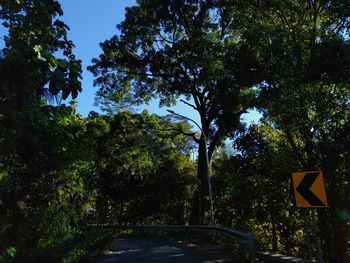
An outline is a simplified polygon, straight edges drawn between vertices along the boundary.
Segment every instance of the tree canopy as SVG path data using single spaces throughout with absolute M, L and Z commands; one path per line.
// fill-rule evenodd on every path
M 180 100 L 199 113 L 201 129 L 207 140 L 208 145 L 204 147 L 204 140 L 196 140 L 193 133 L 194 140 L 200 144 L 198 155 L 198 176 L 201 182 L 202 194 L 207 193 L 207 186 L 206 171 L 208 167 L 205 160 L 206 150 L 210 161 L 215 150 L 226 136 L 240 127 L 240 117 L 252 104 L 255 94 L 252 86 L 257 83 L 259 76 L 254 57 L 246 47 L 239 30 L 234 30 L 235 21 L 231 17 L 227 7 L 216 1 L 139 1 L 138 5 L 127 9 L 125 19 L 118 27 L 118 34 L 101 44 L 103 52 L 98 59 L 93 60 L 93 65 L 89 68 L 96 76 L 95 84 L 101 86 L 101 92 L 119 94 L 115 96 L 121 102 L 127 93 L 128 99 L 136 103 L 142 101 L 147 102 L 152 98 L 159 97 L 161 105 L 169 106 Z
M 2 0 L 0 4 L 0 19 L 6 31 L 0 59 L 0 262 L 82 262 L 94 251 L 108 243 L 115 233 L 90 230 L 89 223 L 142 224 L 203 224 L 209 221 L 207 175 L 211 174 L 216 225 L 252 231 L 263 249 L 309 258 L 317 251 L 316 241 L 308 248 L 305 240 L 318 240 L 327 263 L 347 263 L 349 258 L 348 248 L 350 213 L 349 163 L 350 122 L 349 93 L 350 46 L 349 29 L 350 2 L 346 1 L 252 0 L 231 1 L 227 0 L 138 0 L 136 6 L 127 8 L 124 21 L 118 25 L 116 35 L 101 43 L 102 53 L 88 69 L 96 75 L 95 84 L 100 87 L 96 100 L 104 112 L 92 112 L 84 117 L 76 112 L 76 100 L 62 104 L 65 99 L 76 98 L 81 89 L 81 61 L 74 56 L 74 43 L 66 37 L 70 27 L 60 20 L 63 11 L 57 0 Z M 311 233 L 310 212 L 295 207 L 290 181 L 291 172 L 323 170 L 325 178 L 329 208 L 315 210 L 318 231 Z M 192 129 L 185 116 L 159 116 L 146 112 L 138 113 L 132 106 L 146 103 L 158 97 L 161 105 L 168 106 L 181 102 L 199 113 L 201 135 Z M 264 115 L 260 122 L 248 126 L 241 122 L 241 115 L 254 107 Z M 230 155 L 220 147 L 227 136 L 230 140 Z M 198 150 L 198 156 L 192 156 L 194 150 Z

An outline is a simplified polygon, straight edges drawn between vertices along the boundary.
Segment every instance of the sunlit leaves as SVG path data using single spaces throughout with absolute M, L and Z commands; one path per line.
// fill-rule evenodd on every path
M 55 95 L 62 92 L 62 96 L 65 100 L 70 94 L 74 99 L 81 90 L 80 79 L 81 81 L 81 61 L 77 60 L 72 52 L 74 46 L 72 42 L 67 39 L 67 31 L 69 27 L 55 17 L 63 14 L 60 5 L 57 1 L 15 1 L 11 0 L 3 3 L 0 15 L 3 22 L 3 26 L 8 29 L 8 34 L 4 36 L 5 46 L 3 50 L 4 58 L 7 62 L 8 71 L 21 73 L 14 78 L 2 81 L 10 90 L 14 90 L 18 89 L 19 82 L 27 84 L 26 94 L 18 94 L 26 97 L 31 96 L 44 95 L 46 91 L 45 86 L 50 81 L 50 91 Z M 58 68 L 66 74 L 60 80 L 54 72 Z M 54 57 L 59 50 L 64 56 L 59 61 Z M 63 65 L 63 60 L 66 65 Z

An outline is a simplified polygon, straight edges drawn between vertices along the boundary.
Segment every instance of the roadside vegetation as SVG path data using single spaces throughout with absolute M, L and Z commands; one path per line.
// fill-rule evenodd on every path
M 58 0 L 1 0 L 0 5 L 0 20 L 6 32 L 2 37 L 5 45 L 0 54 L 0 262 L 79 262 L 112 239 L 111 232 L 91 230 L 89 223 L 107 223 L 123 225 L 142 224 L 208 224 L 210 220 L 207 173 L 211 174 L 216 225 L 252 231 L 263 249 L 307 258 L 306 229 L 310 211 L 296 208 L 291 189 L 291 172 L 303 170 L 323 170 L 330 208 L 316 210 L 322 250 L 327 263 L 345 263 L 349 261 L 350 217 L 350 41 L 350 5 L 348 1 L 296 0 L 255 1 L 201 0 L 139 0 L 137 5 L 126 9 L 125 20 L 119 25 L 115 36 L 101 43 L 102 53 L 88 68 L 95 75 L 96 103 L 102 108 L 100 113 L 93 112 L 84 117 L 76 112 L 76 99 L 81 91 L 81 62 L 74 54 L 74 43 L 67 38 L 68 25 L 59 19 L 63 13 Z M 157 97 L 163 107 L 183 103 L 200 115 L 199 131 L 191 122 L 174 114 L 164 116 L 134 111 L 135 107 L 148 102 Z M 242 115 L 254 109 L 262 114 L 261 121 L 250 125 L 242 121 Z

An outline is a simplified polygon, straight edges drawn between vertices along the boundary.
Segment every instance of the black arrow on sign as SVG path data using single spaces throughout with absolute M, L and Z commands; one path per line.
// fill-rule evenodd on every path
M 310 203 L 311 206 L 326 206 L 310 189 L 313 184 L 317 178 L 319 174 L 319 172 L 312 172 L 306 174 L 296 189 L 303 197 L 306 201 Z

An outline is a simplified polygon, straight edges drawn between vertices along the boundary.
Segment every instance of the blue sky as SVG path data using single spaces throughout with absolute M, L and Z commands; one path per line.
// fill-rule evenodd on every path
M 91 110 L 99 111 L 98 107 L 93 106 L 95 94 L 98 88 L 93 86 L 93 75 L 85 68 L 91 64 L 91 59 L 100 55 L 101 51 L 99 43 L 111 37 L 117 33 L 116 25 L 124 19 L 125 8 L 136 4 L 136 0 L 103 0 L 99 1 L 93 0 L 59 0 L 64 12 L 62 19 L 70 28 L 69 37 L 74 42 L 75 46 L 74 52 L 77 57 L 82 60 L 83 71 L 83 75 L 82 85 L 83 91 L 79 94 L 77 99 L 78 103 L 77 111 L 86 117 Z M 195 111 L 182 103 L 171 109 L 179 113 L 193 119 L 199 123 L 199 116 Z M 168 114 L 165 108 L 159 109 L 157 100 L 149 104 L 139 108 L 138 111 L 146 109 L 150 112 L 160 115 Z M 249 122 L 253 120 L 257 121 L 259 115 L 255 112 L 243 116 L 244 119 Z
M 71 28 L 69 35 L 76 45 L 75 52 L 76 56 L 82 60 L 83 64 L 83 82 L 82 80 L 83 91 L 78 97 L 78 112 L 85 116 L 92 110 L 98 111 L 98 108 L 93 107 L 94 98 L 97 88 L 93 86 L 93 77 L 91 73 L 86 70 L 86 67 L 91 64 L 91 59 L 98 56 L 101 52 L 99 43 L 111 37 L 117 32 L 116 25 L 124 19 L 125 8 L 136 4 L 136 0 L 105 0 L 101 1 L 85 0 L 60 0 L 64 14 L 63 19 Z M 176 107 L 172 108 L 176 112 L 189 117 L 199 122 L 199 118 L 198 113 L 180 102 Z M 140 111 L 145 108 L 151 112 L 161 115 L 167 114 L 166 108 L 159 109 L 157 100 L 149 104 L 139 108 Z M 255 112 L 244 115 L 243 118 L 249 122 L 254 120 L 257 121 L 259 115 Z
M 100 55 L 101 51 L 99 43 L 111 37 L 117 33 L 116 25 L 124 19 L 125 8 L 136 4 L 136 0 L 105 0 L 101 1 L 83 0 L 60 0 L 61 5 L 64 12 L 62 19 L 70 28 L 69 37 L 74 43 L 76 47 L 74 52 L 77 57 L 82 60 L 83 72 L 83 78 L 82 82 L 83 92 L 77 97 L 78 105 L 77 111 L 86 117 L 91 110 L 99 111 L 99 108 L 93 106 L 95 94 L 98 88 L 93 86 L 93 75 L 85 68 L 91 64 L 91 59 Z M 180 104 L 172 108 L 174 111 L 187 116 L 199 122 L 199 117 L 197 113 L 187 106 Z M 150 112 L 160 115 L 164 115 L 168 114 L 165 108 L 158 108 L 158 101 L 153 101 L 148 105 L 138 108 L 138 112 L 146 109 Z
M 85 116 L 92 110 L 98 111 L 98 107 L 93 107 L 94 99 L 97 88 L 93 86 L 93 75 L 85 68 L 91 64 L 91 58 L 98 57 L 101 52 L 99 45 L 99 43 L 111 37 L 117 32 L 116 25 L 124 19 L 125 7 L 134 5 L 136 1 L 134 0 L 104 0 L 100 1 L 88 0 L 60 0 L 61 6 L 64 12 L 62 19 L 70 28 L 69 37 L 74 43 L 76 47 L 74 51 L 77 58 L 81 59 L 83 68 L 82 93 L 78 95 L 78 112 Z

